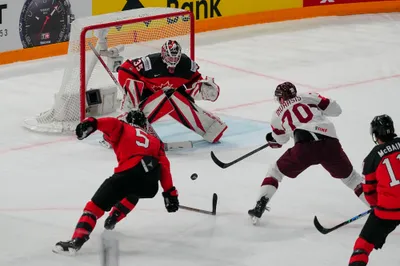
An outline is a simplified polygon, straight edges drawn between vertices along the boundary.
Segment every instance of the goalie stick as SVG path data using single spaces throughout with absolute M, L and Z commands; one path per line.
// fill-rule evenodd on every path
M 231 162 L 227 163 L 225 163 L 219 160 L 216 156 L 212 150 L 211 152 L 211 157 L 215 164 L 224 169 L 233 165 L 254 154 L 268 147 L 269 145 L 268 143 L 264 145 L 242 156 Z
M 333 227 L 329 228 L 323 227 L 319 222 L 316 216 L 314 218 L 314 224 L 316 228 L 319 232 L 323 234 L 327 234 L 339 228 L 355 221 L 369 214 L 372 210 L 372 209 L 369 210 L 364 212 L 360 214 Z
M 88 41 L 88 45 L 91 49 L 95 55 L 117 87 L 122 93 L 125 93 L 124 90 L 119 83 L 117 79 L 112 73 L 102 58 L 100 54 L 95 48 L 90 41 L 89 43 Z M 183 142 L 178 142 L 164 143 L 165 147 L 165 151 L 177 150 L 178 149 L 193 148 L 193 142 L 189 141 L 181 141 Z M 161 139 L 154 129 L 151 124 L 147 121 L 147 125 L 148 131 L 162 141 Z M 138 110 L 137 106 L 134 110 Z
M 218 197 L 216 193 L 214 193 L 212 199 L 212 211 L 202 210 L 204 209 L 199 209 L 182 205 L 179 205 L 179 208 L 182 209 L 190 211 L 197 212 L 210 215 L 216 215 L 216 211 L 217 205 Z

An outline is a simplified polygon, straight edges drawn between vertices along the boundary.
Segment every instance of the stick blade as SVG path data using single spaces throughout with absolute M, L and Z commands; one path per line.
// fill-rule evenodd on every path
M 217 158 L 213 151 L 211 151 L 211 157 L 215 164 L 216 164 L 220 167 L 224 169 L 225 168 L 229 166 L 228 164 L 224 163 Z
M 213 195 L 212 202 L 212 215 L 216 215 L 217 204 L 218 198 L 218 196 L 215 192 Z
M 316 216 L 314 218 L 314 225 L 319 232 L 323 234 L 326 234 L 332 231 L 332 230 L 325 228 L 321 225 Z

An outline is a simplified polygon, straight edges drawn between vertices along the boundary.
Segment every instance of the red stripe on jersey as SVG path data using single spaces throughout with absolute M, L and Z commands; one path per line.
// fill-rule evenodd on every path
M 330 104 L 330 100 L 327 98 L 320 96 L 319 96 L 321 99 L 320 104 L 319 102 L 318 107 L 322 110 L 326 110 L 326 109 L 329 105 Z
M 281 135 L 285 134 L 285 130 L 283 130 L 272 127 L 272 131 L 277 135 Z

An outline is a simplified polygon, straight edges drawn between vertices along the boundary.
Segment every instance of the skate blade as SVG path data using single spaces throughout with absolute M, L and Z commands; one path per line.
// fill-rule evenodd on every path
M 54 246 L 56 247 L 53 247 L 52 252 L 57 254 L 69 256 L 75 256 L 77 251 L 74 249 L 68 249 L 68 251 L 64 251 L 62 247 L 58 246 Z

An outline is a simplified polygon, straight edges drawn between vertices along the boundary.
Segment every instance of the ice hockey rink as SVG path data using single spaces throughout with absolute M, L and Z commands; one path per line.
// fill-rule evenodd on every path
M 218 193 L 219 199 L 216 217 L 181 210 L 174 214 L 166 213 L 160 192 L 153 200 L 141 200 L 136 209 L 113 232 L 120 245 L 120 266 L 137 265 L 190 266 L 194 265 L 215 266 L 252 266 L 259 265 L 278 266 L 301 265 L 330 266 L 347 265 L 355 241 L 365 220 L 358 221 L 326 235 L 320 234 L 313 226 L 313 218 L 316 214 L 323 225 L 332 226 L 368 209 L 340 181 L 332 179 L 320 166 L 312 167 L 294 180 L 284 179 L 270 205 L 271 209 L 258 226 L 252 226 L 246 211 L 254 206 L 260 184 L 268 168 L 293 142 L 291 141 L 279 150 L 267 149 L 227 169 L 218 168 L 210 159 L 211 149 L 224 161 L 229 161 L 263 144 L 265 135 L 270 129 L 268 122 L 277 104 L 273 101 L 273 90 L 281 81 L 292 81 L 300 92 L 317 92 L 337 100 L 343 109 L 342 116 L 333 119 L 344 148 L 356 168 L 360 171 L 363 159 L 374 145 L 369 134 L 369 123 L 375 115 L 386 113 L 392 116 L 399 131 L 400 125 L 399 109 L 400 89 L 400 13 L 312 19 L 252 26 L 197 35 L 196 58 L 204 75 L 213 76 L 221 88 L 221 96 L 216 103 L 199 103 L 206 109 L 215 111 L 230 127 L 221 143 L 213 146 L 207 145 L 169 153 L 175 184 L 179 191 L 181 204 L 210 210 L 212 193 Z M 54 254 L 50 251 L 56 242 L 69 239 L 84 206 L 104 179 L 111 175 L 116 162 L 114 153 L 96 144 L 99 133 L 79 143 L 73 136 L 39 134 L 28 131 L 21 126 L 23 119 L 48 109 L 53 103 L 53 94 L 58 91 L 66 61 L 66 56 L 41 60 L 0 66 L 0 108 L 1 118 L 0 141 L 0 266 L 77 266 L 100 265 L 100 237 L 103 231 L 104 218 L 100 219 L 90 239 L 74 258 Z M 398 249 L 400 241 L 398 230 L 389 236 L 383 250 L 372 252 L 369 265 L 399 265 Z M 166 141 L 196 137 L 167 119 L 155 127 Z M 193 181 L 188 177 L 195 172 L 199 174 L 198 180 Z

